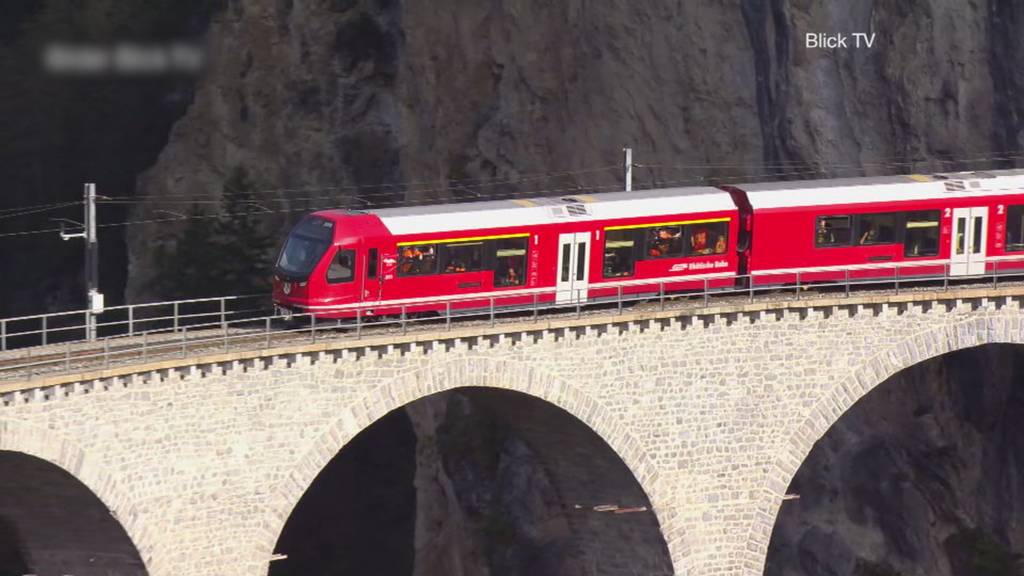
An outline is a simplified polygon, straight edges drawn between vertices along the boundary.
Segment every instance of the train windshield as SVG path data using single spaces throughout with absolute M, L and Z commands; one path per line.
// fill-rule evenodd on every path
M 333 238 L 333 222 L 318 218 L 309 217 L 303 220 L 293 229 L 286 240 L 279 257 L 276 267 L 279 274 L 292 278 L 307 278 L 315 266 L 330 246 Z

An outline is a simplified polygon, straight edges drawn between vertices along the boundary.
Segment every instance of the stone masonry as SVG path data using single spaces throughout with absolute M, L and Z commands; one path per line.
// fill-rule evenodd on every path
M 895 372 L 931 357 L 984 343 L 1024 343 L 1020 288 L 756 304 L 691 312 L 630 312 L 611 315 L 394 337 L 391 343 L 312 344 L 306 348 L 199 358 L 53 381 L 15 386 L 3 393 L 0 411 L 0 450 L 21 452 L 54 462 L 90 488 L 120 521 L 151 575 L 263 576 L 287 516 L 318 472 L 354 435 L 390 411 L 432 393 L 468 385 L 516 390 L 557 405 L 590 426 L 623 459 L 651 500 L 677 574 L 691 576 L 760 576 L 775 516 L 792 476 L 817 439 L 858 399 Z

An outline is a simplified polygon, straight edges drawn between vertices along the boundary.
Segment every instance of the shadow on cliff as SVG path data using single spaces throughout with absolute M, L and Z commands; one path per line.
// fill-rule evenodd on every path
M 386 415 L 353 439 L 320 473 L 289 517 L 274 551 L 288 557 L 271 563 L 270 576 L 346 574 L 441 576 L 509 576 L 672 575 L 667 548 L 645 493 L 620 458 L 589 427 L 557 407 L 527 395 L 501 390 L 465 388 L 426 397 Z M 599 512 L 593 508 L 603 504 L 636 510 L 630 513 Z
M 812 450 L 796 474 L 787 492 L 801 496 L 783 503 L 770 542 L 765 575 L 938 576 L 1015 576 L 1024 573 L 1024 473 L 1024 347 L 1004 345 L 989 345 L 946 354 L 907 369 L 886 380 L 846 412 Z

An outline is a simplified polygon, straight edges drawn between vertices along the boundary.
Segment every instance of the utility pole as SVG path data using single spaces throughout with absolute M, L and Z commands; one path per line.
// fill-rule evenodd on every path
M 96 316 L 104 311 L 104 295 L 98 291 L 98 263 L 99 259 L 96 217 L 96 184 L 87 182 L 84 187 L 84 224 L 70 221 L 74 224 L 81 225 L 84 230 L 80 233 L 67 233 L 63 231 L 64 225 L 62 221 L 60 235 L 64 241 L 74 238 L 83 238 L 85 242 L 85 277 L 87 304 L 86 315 L 86 336 L 89 341 L 94 341 L 96 337 Z
M 633 166 L 632 159 L 632 149 L 628 147 L 623 149 L 625 157 L 624 166 L 624 173 L 625 191 L 632 191 L 632 170 Z

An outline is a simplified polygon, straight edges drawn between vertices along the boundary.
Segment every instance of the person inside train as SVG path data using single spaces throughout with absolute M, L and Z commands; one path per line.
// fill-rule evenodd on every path
M 818 221 L 818 225 L 816 237 L 816 245 L 829 245 L 835 243 L 835 238 L 830 225 L 826 219 L 820 218 Z
M 498 286 L 513 286 L 522 284 L 522 277 L 513 258 L 510 257 L 505 259 L 498 272 L 495 284 Z
M 711 250 L 708 244 L 708 234 L 706 228 L 698 228 L 693 233 L 690 240 L 691 246 L 691 254 L 710 254 Z
M 859 240 L 859 244 L 869 244 L 874 242 L 877 237 L 877 230 L 873 225 L 869 225 L 862 235 Z
M 447 265 L 445 269 L 445 273 L 466 272 L 466 267 L 464 263 L 458 260 L 451 260 Z
M 673 245 L 676 244 L 681 237 L 681 232 L 679 229 L 665 228 L 659 228 L 655 234 L 650 245 L 649 255 L 656 258 L 664 256 L 672 252 Z
M 721 254 L 726 252 L 727 246 L 727 241 L 725 235 L 719 235 L 717 238 L 714 249 L 714 254 Z

